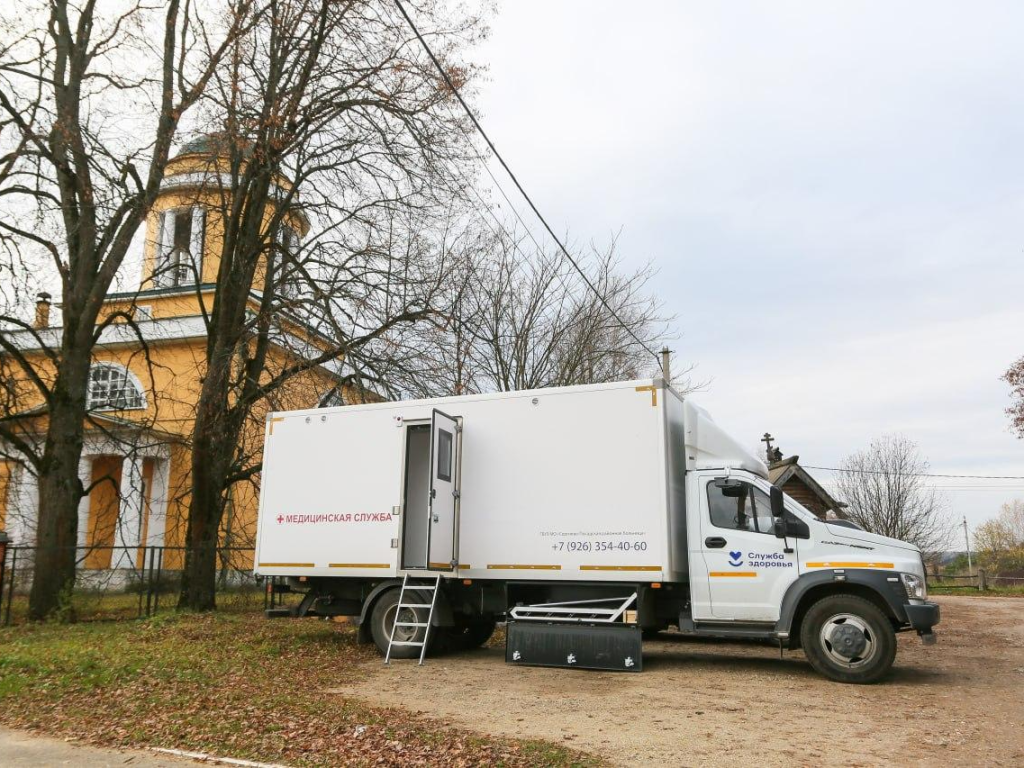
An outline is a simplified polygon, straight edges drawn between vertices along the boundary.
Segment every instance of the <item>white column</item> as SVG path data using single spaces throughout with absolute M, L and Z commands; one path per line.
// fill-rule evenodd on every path
M 170 273 L 169 257 L 173 249 L 175 234 L 175 211 L 172 209 L 161 212 L 159 241 L 156 250 L 156 257 L 154 261 L 154 286 L 174 285 L 173 277 Z
M 90 496 L 87 494 L 80 499 L 78 509 L 77 545 L 79 550 L 76 554 L 76 561 L 81 568 L 85 555 L 85 549 L 88 545 L 88 528 L 90 513 Z M 92 482 L 93 456 L 82 456 L 79 463 L 78 475 L 84 489 L 88 489 Z
M 163 546 L 164 542 L 166 523 L 166 513 L 168 502 L 169 480 L 169 459 L 155 458 L 154 463 L 151 484 L 150 497 L 150 509 L 147 530 L 147 546 Z
M 135 568 L 138 551 L 141 541 L 142 519 L 144 500 L 142 457 L 132 454 L 123 459 L 120 489 L 121 501 L 115 536 L 115 545 L 111 567 L 115 569 L 120 568 Z
M 202 283 L 202 269 L 204 241 L 205 210 L 200 206 L 194 206 L 191 211 L 190 253 L 191 259 L 191 267 L 197 272 L 192 276 L 196 283 Z
M 38 479 L 26 464 L 22 464 L 16 475 L 17 479 L 14 493 L 9 495 L 15 502 L 8 505 L 8 511 L 6 525 L 7 531 L 15 546 L 33 546 L 36 542 L 36 534 L 38 510 Z

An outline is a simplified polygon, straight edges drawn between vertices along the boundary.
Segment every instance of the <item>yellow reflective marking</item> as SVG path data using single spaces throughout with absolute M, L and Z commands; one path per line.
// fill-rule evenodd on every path
M 387 569 L 392 567 L 390 564 L 384 563 L 330 563 L 328 567 L 333 568 L 362 568 Z
M 662 567 L 657 565 L 645 566 L 613 565 L 581 565 L 578 570 L 585 571 L 661 571 Z
M 285 567 L 306 568 L 312 568 L 316 565 L 312 563 L 276 563 L 272 562 L 268 563 L 262 562 L 258 564 L 260 568 L 267 567 L 281 568 Z
M 895 568 L 894 563 L 888 562 L 859 562 L 837 561 L 823 561 L 819 562 L 810 562 L 806 563 L 806 567 L 811 568 L 868 568 L 891 569 Z
M 758 573 L 751 571 L 715 571 L 708 574 L 712 577 L 728 577 L 751 578 L 755 578 Z
M 650 391 L 652 399 L 652 407 L 657 407 L 657 388 L 653 385 L 648 385 L 644 386 L 638 386 L 634 388 L 638 392 Z
M 561 565 L 547 565 L 525 564 L 488 564 L 486 569 L 493 570 L 561 570 Z

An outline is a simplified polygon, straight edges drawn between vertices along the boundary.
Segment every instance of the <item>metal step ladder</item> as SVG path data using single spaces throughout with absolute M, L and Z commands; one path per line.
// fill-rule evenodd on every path
M 389 665 L 392 648 L 396 646 L 413 646 L 421 648 L 419 661 L 419 665 L 423 665 L 429 638 L 433 615 L 437 601 L 441 578 L 440 573 L 433 576 L 411 576 L 407 573 L 404 577 L 384 663 Z M 422 641 L 411 640 L 409 641 L 395 640 L 395 630 L 399 627 L 425 628 Z M 402 610 L 407 608 L 415 610 L 429 608 L 429 612 L 426 622 L 410 621 L 400 621 Z M 431 592 L 431 600 L 429 604 L 420 602 L 410 603 L 406 602 L 406 592 Z

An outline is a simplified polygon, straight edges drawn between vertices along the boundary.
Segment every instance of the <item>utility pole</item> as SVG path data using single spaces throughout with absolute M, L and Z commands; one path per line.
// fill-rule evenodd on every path
M 664 345 L 661 351 L 661 357 L 662 375 L 667 387 L 671 387 L 670 350 Z
M 973 575 L 973 570 L 971 553 L 966 516 L 963 516 L 963 524 L 967 553 L 969 573 L 968 575 Z

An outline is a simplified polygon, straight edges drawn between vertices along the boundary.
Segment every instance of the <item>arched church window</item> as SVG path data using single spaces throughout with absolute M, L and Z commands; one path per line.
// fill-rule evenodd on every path
M 200 279 L 205 236 L 205 210 L 200 206 L 170 209 L 160 213 L 160 222 L 158 244 L 158 253 L 153 278 L 154 284 L 159 287 L 164 287 L 194 284 Z
M 120 365 L 108 363 L 99 363 L 93 365 L 90 371 L 87 407 L 93 410 L 122 410 L 143 409 L 147 407 L 142 387 L 136 377 L 126 368 Z

